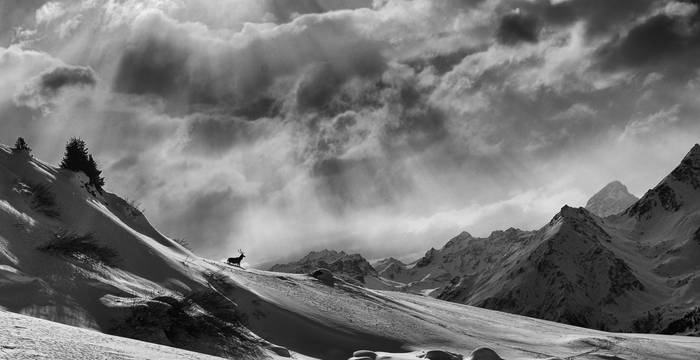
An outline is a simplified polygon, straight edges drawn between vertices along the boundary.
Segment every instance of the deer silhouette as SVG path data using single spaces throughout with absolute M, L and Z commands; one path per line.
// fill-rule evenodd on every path
M 243 258 L 245 257 L 244 252 L 239 249 L 239 251 L 238 249 L 240 255 L 237 257 L 231 257 L 227 259 L 228 264 L 235 265 L 240 267 L 240 264 Z

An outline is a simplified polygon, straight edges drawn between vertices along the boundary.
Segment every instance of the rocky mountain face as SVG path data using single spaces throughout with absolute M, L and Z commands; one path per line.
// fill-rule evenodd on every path
M 602 220 L 584 209 L 565 206 L 547 225 L 535 232 L 521 232 L 502 238 L 505 242 L 488 242 L 493 245 L 498 244 L 487 259 L 490 264 L 479 271 L 456 277 L 436 296 L 442 299 L 567 323 L 580 326 L 602 328 L 625 326 L 624 319 L 618 318 L 620 297 L 632 295 L 646 288 L 626 262 L 615 254 L 609 245 L 614 239 L 601 225 Z
M 606 186 L 589 199 L 585 207 L 586 209 L 600 217 L 605 217 L 611 215 L 617 214 L 625 210 L 639 199 L 627 191 L 627 187 L 618 181 L 614 181 L 606 185 Z
M 603 218 L 584 208 L 576 209 L 566 206 L 545 226 L 534 232 L 510 231 L 510 235 L 502 239 L 496 232 L 486 239 L 470 239 L 457 256 L 459 264 L 474 264 L 478 262 L 491 262 L 487 266 L 454 268 L 455 256 L 453 238 L 443 249 L 428 252 L 417 264 L 429 264 L 434 269 L 446 270 L 455 277 L 435 296 L 442 299 L 577 325 L 602 329 L 645 332 L 693 333 L 698 331 L 697 306 L 700 295 L 700 240 L 700 146 L 696 145 L 673 171 L 655 187 L 621 213 Z M 630 199 L 620 184 L 612 183 L 593 197 L 589 205 L 606 203 L 600 199 Z M 483 241 L 488 243 L 488 250 L 483 250 Z

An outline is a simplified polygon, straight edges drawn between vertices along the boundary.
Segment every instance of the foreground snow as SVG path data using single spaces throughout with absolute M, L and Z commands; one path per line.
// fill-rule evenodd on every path
M 0 311 L 0 355 L 0 359 L 54 359 L 58 360 L 127 359 L 196 359 L 207 360 L 220 358 L 160 345 L 104 334 L 94 331 L 70 326 L 4 311 Z

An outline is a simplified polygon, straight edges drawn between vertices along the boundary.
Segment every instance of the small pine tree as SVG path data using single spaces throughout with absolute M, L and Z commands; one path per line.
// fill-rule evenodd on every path
M 60 165 L 61 168 L 73 171 L 83 171 L 88 168 L 88 161 L 89 161 L 87 148 L 85 142 L 79 138 L 71 138 L 66 145 L 66 151 L 63 159 Z
M 75 172 L 80 171 L 84 172 L 88 176 L 91 185 L 101 192 L 105 182 L 104 178 L 100 176 L 102 171 L 98 169 L 97 164 L 91 154 L 89 154 L 84 140 L 77 138 L 71 138 L 66 145 L 66 151 L 63 159 L 60 165 L 61 168 L 67 169 Z
M 18 137 L 16 141 L 15 145 L 11 150 L 16 153 L 25 151 L 27 152 L 31 152 L 31 149 L 27 144 L 24 138 L 22 137 Z
M 86 169 L 86 175 L 90 178 L 91 184 L 95 186 L 100 191 L 104 185 L 104 178 L 100 176 L 102 171 L 98 169 L 97 165 L 92 155 L 88 155 L 88 166 Z

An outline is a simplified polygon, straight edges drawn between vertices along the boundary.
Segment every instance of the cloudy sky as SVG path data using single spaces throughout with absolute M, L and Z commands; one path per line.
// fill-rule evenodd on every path
M 547 222 L 563 204 L 582 206 L 589 196 L 611 180 L 619 179 L 639 196 L 674 167 L 700 136 L 700 1 L 596 0 L 297 0 L 1 0 L 0 9 L 0 142 L 10 144 L 23 135 L 39 158 L 58 163 L 68 137 L 83 137 L 104 171 L 107 190 L 141 202 L 150 220 L 167 235 L 188 240 L 199 254 L 219 258 L 244 247 L 252 264 L 326 247 L 362 252 L 370 258 L 423 252 L 463 230 L 479 236 L 510 226 L 533 230 Z

